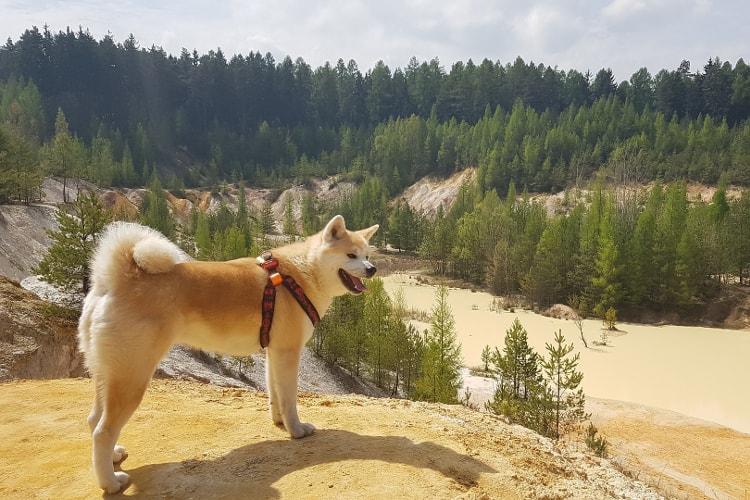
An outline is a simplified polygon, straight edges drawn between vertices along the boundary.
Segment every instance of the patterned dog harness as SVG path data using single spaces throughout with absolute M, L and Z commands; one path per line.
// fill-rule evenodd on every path
M 270 339 L 270 331 L 272 324 L 275 306 L 276 292 L 276 288 L 282 284 L 287 288 L 308 316 L 314 327 L 320 322 L 320 316 L 312 302 L 307 296 L 301 286 L 289 275 L 284 276 L 276 270 L 280 262 L 269 252 L 265 252 L 257 258 L 259 266 L 267 271 L 269 275 L 268 281 L 265 287 L 262 303 L 262 320 L 260 330 L 260 343 L 263 348 L 268 346 Z

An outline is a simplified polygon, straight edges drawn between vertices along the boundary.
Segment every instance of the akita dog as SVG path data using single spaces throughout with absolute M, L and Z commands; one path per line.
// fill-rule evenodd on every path
M 91 265 L 92 288 L 85 298 L 79 324 L 79 344 L 97 393 L 88 420 L 93 442 L 93 466 L 100 487 L 109 493 L 117 492 L 129 483 L 129 476 L 123 472 L 115 472 L 113 464 L 126 457 L 125 448 L 116 444 L 122 429 L 139 405 L 155 368 L 175 342 L 240 357 L 257 352 L 261 349 L 262 324 L 266 324 L 267 384 L 272 422 L 285 428 L 295 439 L 314 433 L 314 425 L 299 420 L 296 406 L 299 361 L 302 349 L 313 333 L 315 314 L 323 315 L 335 297 L 346 293 L 359 294 L 366 289 L 360 279 L 373 277 L 377 269 L 369 261 L 369 240 L 378 229 L 377 225 L 358 231 L 348 231 L 342 216 L 334 216 L 322 231 L 304 240 L 274 250 L 263 258 L 242 258 L 226 262 L 204 262 L 192 260 L 158 231 L 132 223 L 116 222 L 107 227 L 99 241 Z M 287 289 L 274 293 L 282 277 Z M 277 298 L 269 302 L 269 292 Z M 266 316 L 270 308 L 272 323 Z

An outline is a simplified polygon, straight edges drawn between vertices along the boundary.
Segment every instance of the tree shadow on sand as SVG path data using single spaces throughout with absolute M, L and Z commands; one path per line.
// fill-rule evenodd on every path
M 452 482 L 452 486 L 464 491 L 476 485 L 480 474 L 498 472 L 487 465 L 473 458 L 432 442 L 416 443 L 405 437 L 395 436 L 368 436 L 341 430 L 318 430 L 315 434 L 302 440 L 289 439 L 264 441 L 238 448 L 221 457 L 208 460 L 193 459 L 184 461 L 149 465 L 126 471 L 130 474 L 131 484 L 117 496 L 125 495 L 166 498 L 280 498 L 281 492 L 272 485 L 287 475 L 318 465 L 340 463 L 333 474 L 330 469 L 314 481 L 330 484 L 330 495 L 342 494 L 343 490 L 334 487 L 344 488 L 352 481 L 345 462 L 374 460 L 390 464 L 399 464 L 419 469 L 430 469 L 441 474 Z M 360 486 L 376 491 L 387 483 L 389 487 L 406 491 L 419 486 L 414 476 L 403 475 L 401 480 L 374 465 L 365 478 L 359 478 Z M 404 480 L 400 486 L 393 481 Z

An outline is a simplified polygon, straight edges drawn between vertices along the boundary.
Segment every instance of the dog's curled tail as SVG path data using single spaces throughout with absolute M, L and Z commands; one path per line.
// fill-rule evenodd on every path
M 159 232 L 151 228 L 137 224 L 124 222 L 115 222 L 107 226 L 99 239 L 91 264 L 92 289 L 98 289 L 102 292 L 116 286 L 121 280 L 134 277 L 141 272 L 152 274 L 158 274 L 170 271 L 177 263 L 191 260 L 186 254 Z

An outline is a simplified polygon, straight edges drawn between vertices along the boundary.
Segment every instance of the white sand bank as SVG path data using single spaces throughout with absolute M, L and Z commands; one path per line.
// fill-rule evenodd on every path
M 581 355 L 579 368 L 584 374 L 583 388 L 587 396 L 635 403 L 669 410 L 729 427 L 750 434 L 750 331 L 693 327 L 657 326 L 623 323 L 617 325 L 620 331 L 609 336 L 609 346 L 594 346 L 593 341 L 599 339 L 602 323 L 598 320 L 584 320 L 584 332 L 591 348 L 585 349 L 573 321 L 550 318 L 522 310 L 495 312 L 490 310 L 492 295 L 461 289 L 451 289 L 449 297 L 465 364 L 471 366 L 481 366 L 481 352 L 485 345 L 503 347 L 504 333 L 517 317 L 529 334 L 529 342 L 538 353 L 546 355 L 545 343 L 552 341 L 556 330 L 561 329 L 568 343 L 572 341 Z M 420 285 L 406 274 L 395 274 L 383 278 L 386 289 L 391 295 L 400 287 L 404 289 L 407 306 L 430 312 L 435 302 L 435 286 Z

